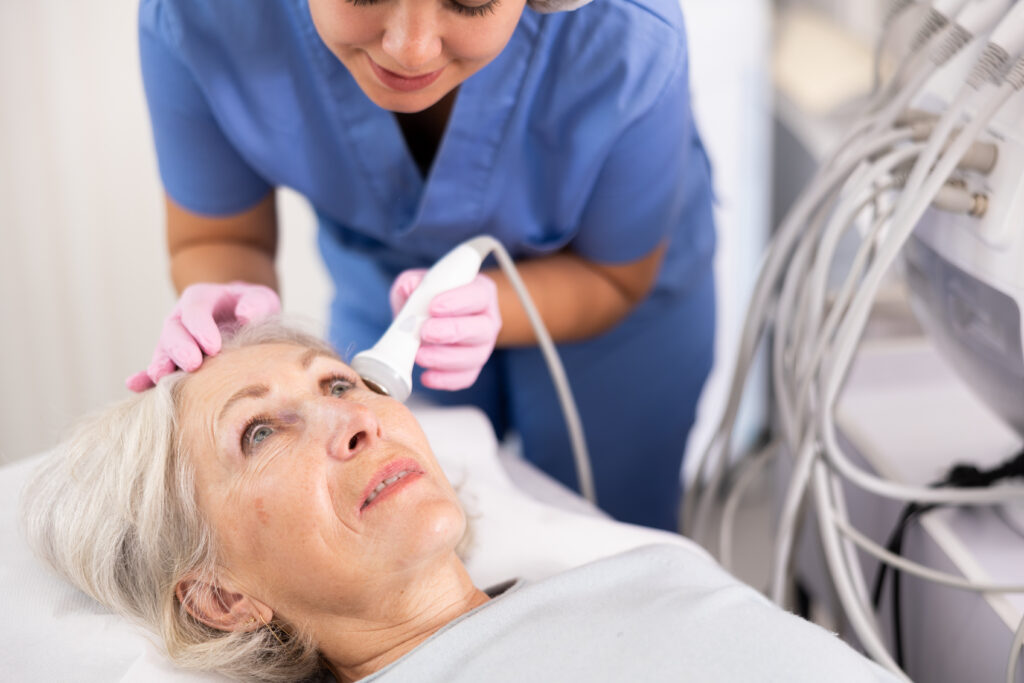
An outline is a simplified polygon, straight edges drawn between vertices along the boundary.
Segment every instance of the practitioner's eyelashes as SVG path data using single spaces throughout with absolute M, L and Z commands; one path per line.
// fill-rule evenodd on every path
M 449 8 L 458 13 L 467 16 L 474 17 L 478 17 L 493 13 L 496 7 L 500 4 L 500 0 L 492 0 L 482 5 L 473 6 L 461 4 L 455 0 L 448 0 L 447 4 Z M 384 0 L 346 0 L 351 4 L 355 6 L 368 6 L 378 4 Z
M 461 14 L 472 17 L 479 17 L 489 14 L 493 14 L 495 10 L 500 3 L 500 0 L 492 0 L 482 5 L 475 6 L 465 5 L 454 1 L 449 3 L 452 9 Z

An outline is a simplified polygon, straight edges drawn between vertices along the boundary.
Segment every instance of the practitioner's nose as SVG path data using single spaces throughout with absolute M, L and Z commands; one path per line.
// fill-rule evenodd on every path
M 442 50 L 442 39 L 440 35 L 435 3 L 412 2 L 406 1 L 397 3 L 385 29 L 382 41 L 382 50 L 396 62 L 405 72 L 399 75 L 408 76 L 421 75 L 432 67 L 438 66 L 438 59 Z

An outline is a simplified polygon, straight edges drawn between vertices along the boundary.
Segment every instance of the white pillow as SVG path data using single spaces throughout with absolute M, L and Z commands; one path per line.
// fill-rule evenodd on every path
M 42 455 L 0 469 L 0 608 L 3 614 L 0 636 L 0 671 L 5 681 L 78 681 L 82 682 L 143 681 L 158 683 L 228 681 L 224 676 L 181 671 L 171 664 L 148 631 L 114 615 L 58 577 L 31 554 L 17 521 L 17 503 L 22 486 Z M 697 545 L 675 534 L 623 524 L 595 516 L 567 511 L 532 499 L 513 484 L 498 458 L 499 447 L 486 416 L 475 408 L 418 408 L 415 412 L 449 478 L 456 485 L 472 519 L 474 537 L 466 565 L 477 586 L 485 587 L 516 576 L 535 580 L 590 561 L 649 543 L 677 543 L 705 556 Z

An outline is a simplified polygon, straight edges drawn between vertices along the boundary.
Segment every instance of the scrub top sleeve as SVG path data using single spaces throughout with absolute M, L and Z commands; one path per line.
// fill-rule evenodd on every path
M 145 2 L 140 6 L 139 23 L 140 61 L 161 178 L 166 192 L 177 203 L 192 212 L 209 215 L 226 215 L 239 212 L 254 205 L 273 188 L 246 163 L 226 137 L 190 71 L 160 31 L 158 24 L 162 20 L 159 2 Z
M 582 214 L 578 233 L 571 243 L 572 250 L 585 258 L 601 263 L 623 263 L 637 260 L 650 253 L 684 220 L 683 209 L 686 197 L 687 174 L 691 170 L 704 172 L 704 161 L 699 143 L 694 143 L 694 126 L 690 106 L 685 57 L 680 57 L 666 84 L 649 109 L 627 125 L 612 147 Z

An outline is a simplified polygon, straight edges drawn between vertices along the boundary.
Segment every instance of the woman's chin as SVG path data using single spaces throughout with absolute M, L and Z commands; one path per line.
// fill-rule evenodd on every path
M 458 504 L 447 499 L 422 503 L 410 514 L 402 514 L 390 515 L 378 525 L 378 530 L 388 541 L 388 546 L 396 552 L 396 558 L 403 566 L 412 566 L 453 552 L 465 533 L 466 527 L 466 517 Z
M 434 92 L 400 93 L 378 87 L 366 93 L 373 103 L 381 108 L 395 113 L 410 114 L 421 112 L 431 107 L 447 94 L 447 91 Z

